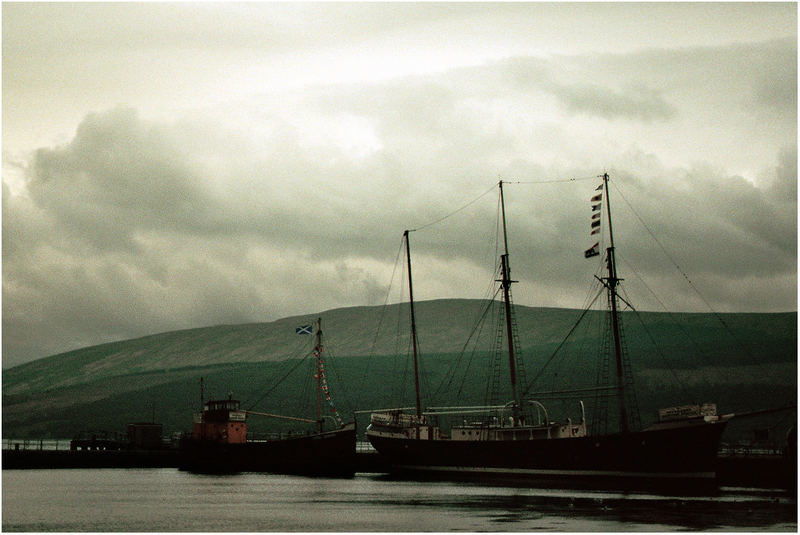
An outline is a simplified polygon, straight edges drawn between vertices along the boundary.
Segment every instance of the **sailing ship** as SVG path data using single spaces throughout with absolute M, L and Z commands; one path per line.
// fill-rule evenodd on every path
M 317 321 L 316 340 L 313 355 L 316 360 L 316 420 L 242 409 L 240 401 L 232 398 L 204 402 L 202 411 L 194 414 L 192 435 L 182 440 L 180 444 L 180 469 L 198 472 L 269 472 L 308 475 L 341 476 L 354 476 L 356 427 L 354 422 L 343 423 L 334 409 L 336 428 L 326 430 L 322 407 L 322 398 L 326 397 L 332 407 L 324 369 L 321 318 Z M 259 440 L 248 438 L 247 421 L 249 416 L 260 416 L 313 425 L 313 430 L 288 433 L 274 438 Z
M 657 422 L 644 429 L 633 427 L 639 420 L 629 415 L 626 406 L 632 384 L 626 379 L 626 364 L 621 341 L 617 292 L 620 281 L 617 274 L 608 191 L 609 175 L 605 174 L 592 201 L 601 201 L 604 192 L 610 244 L 606 250 L 604 277 L 598 277 L 608 297 L 615 367 L 614 384 L 596 387 L 615 394 L 619 401 L 618 430 L 587 423 L 584 401 L 579 401 L 580 419 L 554 421 L 541 402 L 525 396 L 517 376 L 519 350 L 512 313 L 511 284 L 509 261 L 503 182 L 499 182 L 504 252 L 500 256 L 500 286 L 507 344 L 511 402 L 491 406 L 445 407 L 423 408 L 420 402 L 419 358 L 414 307 L 409 232 L 404 232 L 407 266 L 416 402 L 413 412 L 405 408 L 372 412 L 366 434 L 369 441 L 396 471 L 457 476 L 544 478 L 563 481 L 581 480 L 643 484 L 655 481 L 714 482 L 716 455 L 721 435 L 730 416 L 717 416 L 715 404 L 689 405 L 660 410 Z M 446 430 L 437 421 L 456 414 L 474 418 L 482 414 L 477 421 L 463 420 Z M 599 241 L 585 256 L 598 254 Z

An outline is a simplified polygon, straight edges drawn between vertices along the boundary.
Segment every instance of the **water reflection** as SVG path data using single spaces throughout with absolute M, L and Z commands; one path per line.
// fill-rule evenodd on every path
M 578 525 L 594 531 L 600 525 L 607 525 L 609 530 L 656 531 L 680 529 L 703 530 L 731 528 L 749 530 L 796 531 L 797 516 L 796 501 L 781 490 L 719 488 L 712 497 L 703 493 L 695 495 L 669 495 L 640 492 L 621 492 L 573 489 L 532 488 L 521 484 L 498 486 L 482 484 L 459 484 L 375 476 L 375 479 L 394 484 L 395 494 L 382 500 L 372 495 L 367 501 L 374 503 L 378 501 L 387 506 L 425 506 L 480 515 L 503 530 L 514 531 L 522 529 L 512 524 L 535 525 L 541 529 L 584 531 Z M 410 495 L 397 492 L 398 488 L 409 488 Z M 457 495 L 449 494 L 457 488 Z
M 796 501 L 772 492 L 724 489 L 715 497 L 666 496 L 657 494 L 539 488 L 388 479 L 374 475 L 358 475 L 351 479 L 311 478 L 253 473 L 228 476 L 197 475 L 170 469 L 110 470 L 3 470 L 3 531 L 170 531 L 390 532 L 465 531 L 601 531 L 740 530 L 796 531 Z

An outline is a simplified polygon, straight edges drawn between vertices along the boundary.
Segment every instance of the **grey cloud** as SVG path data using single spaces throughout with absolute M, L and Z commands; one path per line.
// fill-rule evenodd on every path
M 78 127 L 74 140 L 62 148 L 37 150 L 32 162 L 28 190 L 35 204 L 54 218 L 54 223 L 70 234 L 73 239 L 101 250 L 136 249 L 135 236 L 137 229 L 149 229 L 165 227 L 192 227 L 206 219 L 211 202 L 182 160 L 184 156 L 164 132 L 139 120 L 134 109 L 118 108 L 103 114 L 90 114 Z
M 606 167 L 624 195 L 693 279 L 703 279 L 709 302 L 724 310 L 783 310 L 795 307 L 797 154 L 785 132 L 797 134 L 782 118 L 766 143 L 775 160 L 757 186 L 728 170 L 700 163 L 666 163 L 660 153 L 681 130 L 666 131 L 667 145 L 654 134 L 687 117 L 694 104 L 712 98 L 690 78 L 703 74 L 731 91 L 718 96 L 720 128 L 740 147 L 753 137 L 723 113 L 752 97 L 754 85 L 732 87 L 727 69 L 738 64 L 734 53 L 714 49 L 695 62 L 693 53 L 653 51 L 625 56 L 524 59 L 383 83 L 315 88 L 298 92 L 277 103 L 270 95 L 251 99 L 237 111 L 256 122 L 200 117 L 170 124 L 141 119 L 133 109 L 120 108 L 86 116 L 69 144 L 37 151 L 30 164 L 26 195 L 3 194 L 3 332 L 4 366 L 93 343 L 175 329 L 228 322 L 260 321 L 349 305 L 382 303 L 403 229 L 414 228 L 415 260 L 426 277 L 418 286 L 431 297 L 480 297 L 492 277 L 497 204 L 495 191 L 438 225 L 422 228 L 482 195 L 500 177 L 512 181 L 594 176 Z M 516 302 L 536 306 L 580 306 L 595 267 L 581 255 L 588 246 L 588 197 L 593 189 L 591 182 L 510 186 L 508 194 L 514 276 L 521 279 Z M 620 199 L 615 197 L 620 252 L 645 277 L 675 296 L 685 291 L 666 281 L 668 264 Z M 345 113 L 372 127 L 380 145 L 356 157 L 334 143 L 312 139 L 291 119 L 301 113 L 333 122 Z M 644 128 L 633 141 L 597 142 L 612 119 L 618 128 Z M 536 113 L 548 109 L 559 87 L 565 113 L 542 125 Z M 569 122 L 592 106 L 596 123 Z M 761 71 L 763 81 L 784 75 L 778 67 Z M 745 61 L 743 77 L 759 70 Z M 763 105 L 746 111 L 762 118 Z M 266 131 L 258 136 L 249 131 L 255 124 Z
M 775 176 L 771 178 L 768 193 L 772 198 L 773 202 L 780 203 L 792 203 L 796 201 L 797 197 L 798 164 L 797 161 L 797 146 L 791 146 L 780 151 L 778 164 L 775 170 Z
M 771 193 L 772 185 L 761 189 L 738 176 L 728 176 L 708 166 L 699 166 L 686 170 L 653 169 L 649 177 L 629 177 L 624 170 L 618 180 L 627 205 L 629 201 L 636 213 L 629 217 L 630 228 L 638 228 L 645 232 L 638 236 L 634 234 L 636 262 L 651 271 L 664 273 L 675 267 L 663 255 L 657 242 L 653 242 L 638 220 L 642 219 L 679 265 L 698 276 L 731 277 L 760 277 L 779 276 L 796 271 L 796 198 L 776 200 Z M 762 307 L 762 303 L 753 301 L 749 306 Z M 775 174 L 780 169 L 776 163 Z
M 773 110 L 779 114 L 788 114 L 796 116 L 797 108 L 797 42 L 792 40 L 782 40 L 766 44 L 763 48 L 749 51 L 753 58 L 752 63 L 758 67 L 752 82 L 753 102 Z
M 713 104 L 714 100 L 738 94 L 741 108 L 766 107 L 789 118 L 796 117 L 797 95 L 796 40 L 782 39 L 769 42 L 683 49 L 651 49 L 629 54 L 596 54 L 573 56 L 557 56 L 550 59 L 536 58 L 513 58 L 498 64 L 498 68 L 505 72 L 504 78 L 512 82 L 517 90 L 544 91 L 554 95 L 568 111 L 610 119 L 621 118 L 648 121 L 670 120 L 682 113 L 682 105 L 687 97 Z
M 670 103 L 663 88 L 654 86 L 643 80 L 636 82 L 629 82 L 637 79 L 635 74 L 628 73 L 625 78 L 626 84 L 621 88 L 618 81 L 604 74 L 599 66 L 584 63 L 583 58 L 566 57 L 547 60 L 537 58 L 514 58 L 499 65 L 505 72 L 503 76 L 512 81 L 518 90 L 541 91 L 552 95 L 569 113 L 577 113 L 612 120 L 617 118 L 646 121 L 669 120 L 678 113 L 675 106 Z M 572 79 L 568 82 L 560 80 L 559 70 L 567 65 Z M 614 55 L 595 59 L 600 64 L 613 60 Z M 576 81 L 582 77 L 587 81 Z
M 658 91 L 645 88 L 633 88 L 622 91 L 605 88 L 591 84 L 561 85 L 554 83 L 550 90 L 562 103 L 570 111 L 598 116 L 607 119 L 623 118 L 647 121 L 658 120 L 668 120 L 676 114 L 676 109 L 668 103 Z
M 206 153 L 219 138 L 215 133 L 197 144 L 179 136 L 203 133 L 140 120 L 132 109 L 117 109 L 85 118 L 72 141 L 63 147 L 37 150 L 28 173 L 28 195 L 12 196 L 4 182 L 3 229 L 4 365 L 16 364 L 21 359 L 104 341 L 193 326 L 263 320 L 308 311 L 310 307 L 333 308 L 351 301 L 376 303 L 383 283 L 349 259 L 326 267 L 325 261 L 351 252 L 356 259 L 362 249 L 376 257 L 375 246 L 365 243 L 353 221 L 365 222 L 357 194 L 348 200 L 339 188 L 339 202 L 326 203 L 324 197 L 332 191 L 320 175 L 312 176 L 318 164 L 289 139 L 274 150 L 283 157 L 267 164 L 232 166 L 238 175 L 230 186 L 257 173 L 253 183 L 236 193 L 212 196 L 213 185 L 205 174 L 196 172 L 208 159 L 233 157 L 241 147 L 217 146 L 215 154 Z
M 435 221 L 485 192 L 498 173 L 515 180 L 559 176 L 592 176 L 597 170 L 546 168 L 522 159 L 497 170 L 487 158 L 470 158 L 474 140 L 450 139 L 451 160 L 388 157 L 385 153 L 423 154 L 428 130 L 396 137 L 392 145 L 358 165 L 326 163 L 288 137 L 273 148 L 275 159 L 234 166 L 236 176 L 246 187 L 217 196 L 196 172 L 198 154 L 177 149 L 171 128 L 143 123 L 127 110 L 89 117 L 68 146 L 39 152 L 30 179 L 31 198 L 4 195 L 4 341 L 8 364 L 45 352 L 179 328 L 228 322 L 254 321 L 351 304 L 379 304 L 385 296 L 387 277 L 403 230 Z M 709 169 L 693 169 L 674 177 L 653 158 L 622 159 L 612 175 L 646 222 L 658 229 L 660 240 L 688 256 L 687 269 L 718 279 L 751 275 L 780 277 L 797 269 L 792 257 L 795 203 Z M 511 185 L 508 197 L 515 275 L 528 283 L 520 293 L 525 303 L 578 305 L 564 295 L 580 295 L 592 272 L 580 254 L 588 245 L 588 196 L 594 187 L 588 182 L 531 186 Z M 472 281 L 474 288 L 447 286 L 466 266 L 477 273 L 485 265 L 488 282 L 495 251 L 490 246 L 495 231 L 496 197 L 494 191 L 464 211 L 413 236 L 417 263 L 434 278 L 419 283 L 421 288 L 442 288 L 448 298 L 483 290 L 484 281 Z M 651 275 L 662 276 L 664 267 L 652 261 L 654 246 L 643 244 L 627 219 L 620 223 L 621 250 Z M 796 153 L 784 153 L 776 169 L 773 189 L 791 187 L 792 172 L 796 175 Z M 445 112 L 437 120 L 471 138 L 473 119 Z M 92 236 L 106 231 L 130 242 L 128 247 L 113 246 Z M 204 153 L 219 140 L 212 135 L 191 150 Z M 33 343 L 26 332 L 47 332 L 46 342 Z M 218 156 L 227 158 L 242 147 L 218 147 Z M 767 252 L 773 261 L 763 266 L 751 259 Z M 713 299 L 728 305 L 721 283 Z M 164 214 L 172 201 L 178 206 L 177 215 Z M 752 301 L 753 309 L 771 309 L 771 305 Z M 117 214 L 119 219 L 103 219 L 99 214 Z M 147 163 L 134 163 L 135 156 L 146 156 Z M 383 266 L 383 274 L 366 267 Z M 178 170 L 159 174 L 159 168 Z
M 753 101 L 767 107 L 773 108 L 776 112 L 781 113 L 791 112 L 797 108 L 797 73 L 795 69 L 794 73 L 788 72 L 779 77 L 766 77 L 757 83 L 754 89 L 754 96 Z

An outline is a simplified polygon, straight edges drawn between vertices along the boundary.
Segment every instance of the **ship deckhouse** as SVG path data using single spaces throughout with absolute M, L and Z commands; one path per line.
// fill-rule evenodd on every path
M 224 400 L 215 400 L 206 402 L 202 412 L 195 413 L 193 425 L 193 439 L 202 440 L 231 444 L 245 443 L 247 431 L 246 412 L 240 409 L 240 401 L 230 399 Z

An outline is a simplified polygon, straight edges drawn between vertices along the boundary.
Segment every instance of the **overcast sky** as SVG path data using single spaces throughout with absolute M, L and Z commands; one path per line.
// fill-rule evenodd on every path
M 638 308 L 646 310 L 785 311 L 797 309 L 797 8 L 795 3 L 621 4 L 467 3 L 27 4 L 5 3 L 2 8 L 3 290 L 2 346 L 4 367 L 80 347 L 177 329 L 228 323 L 267 321 L 339 307 L 382 304 L 399 283 L 393 272 L 404 228 L 412 230 L 417 298 L 483 297 L 492 280 L 498 178 L 517 183 L 506 186 L 515 302 L 531 306 L 582 307 L 600 260 L 582 258 L 589 245 L 589 201 L 598 180 L 555 181 L 609 173 L 621 275 L 644 290 Z M 437 225 L 426 225 L 467 206 Z

